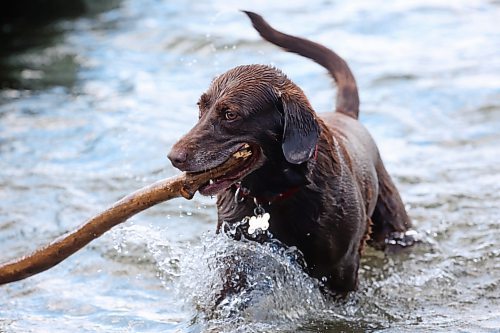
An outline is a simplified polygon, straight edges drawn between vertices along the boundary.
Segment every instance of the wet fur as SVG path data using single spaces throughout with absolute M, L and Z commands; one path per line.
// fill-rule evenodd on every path
M 312 276 L 323 280 L 329 290 L 340 294 L 357 289 L 360 256 L 366 241 L 377 248 L 383 249 L 387 238 L 396 232 L 403 232 L 410 228 L 411 223 L 398 192 L 384 166 L 375 143 L 365 128 L 358 121 L 359 99 L 355 80 L 345 61 L 332 51 L 314 42 L 284 34 L 273 29 L 257 14 L 246 12 L 256 29 L 264 39 L 285 49 L 311 59 L 326 68 L 337 82 L 336 112 L 317 115 L 302 90 L 292 82 L 279 69 L 263 65 L 247 65 L 234 68 L 216 78 L 200 99 L 200 119 L 193 129 L 175 144 L 169 156 L 175 166 L 184 171 L 203 171 L 222 163 L 243 142 L 259 148 L 262 155 L 251 172 L 241 180 L 241 186 L 250 190 L 251 198 L 272 198 L 292 188 L 298 189 L 291 197 L 271 203 L 260 202 L 271 216 L 269 232 L 284 244 L 297 247 L 303 253 L 307 272 Z M 230 187 L 219 193 L 217 199 L 219 226 L 224 222 L 229 224 L 241 221 L 244 217 L 253 215 L 255 204 L 250 198 L 238 204 L 234 199 L 236 188 Z M 224 118 L 228 110 L 237 114 L 237 119 L 229 121 Z

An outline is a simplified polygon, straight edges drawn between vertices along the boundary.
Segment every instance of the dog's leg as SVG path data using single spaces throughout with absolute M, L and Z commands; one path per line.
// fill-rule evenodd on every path
M 230 303 L 232 297 L 236 297 L 242 293 L 245 289 L 249 289 L 249 284 L 247 280 L 247 271 L 250 269 L 244 261 L 236 260 L 235 256 L 231 255 L 218 262 L 225 267 L 221 271 L 223 283 L 222 284 L 222 289 L 218 293 L 215 302 L 215 306 L 217 307 L 226 303 Z
M 381 250 L 385 249 L 387 244 L 403 246 L 403 247 L 411 245 L 415 242 L 410 234 L 405 233 L 412 227 L 411 221 L 407 213 L 399 193 L 381 160 L 380 159 L 376 167 L 379 185 L 379 193 L 375 209 L 372 216 L 372 226 L 369 244 L 374 247 Z
M 347 296 L 349 292 L 357 290 L 358 286 L 358 272 L 360 264 L 360 256 L 357 250 L 353 250 L 352 253 L 347 254 L 340 263 L 336 265 L 335 269 L 328 274 L 325 274 L 326 279 L 322 278 L 321 280 L 324 284 L 327 292 L 338 297 L 343 298 Z

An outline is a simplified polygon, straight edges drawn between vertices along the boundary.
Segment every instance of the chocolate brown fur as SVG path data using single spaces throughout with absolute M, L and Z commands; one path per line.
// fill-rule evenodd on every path
M 254 197 L 271 216 L 269 231 L 284 244 L 296 247 L 302 251 L 309 275 L 324 280 L 327 288 L 340 294 L 356 289 L 360 255 L 368 234 L 371 238 L 370 243 L 378 248 L 384 248 L 386 239 L 393 233 L 407 231 L 411 223 L 398 192 L 384 166 L 375 143 L 363 125 L 357 121 L 359 101 L 356 83 L 346 63 L 332 51 L 314 42 L 284 34 L 273 29 L 257 14 L 247 12 L 256 30 L 267 40 L 289 51 L 310 58 L 326 68 L 336 81 L 338 89 L 336 111 L 319 116 L 315 113 L 303 91 L 276 68 L 263 65 L 247 65 L 234 68 L 216 78 L 200 99 L 200 120 L 191 131 L 175 144 L 169 156 L 174 166 L 184 171 L 202 171 L 211 169 L 224 161 L 244 143 L 250 144 L 257 157 L 247 174 L 236 180 L 224 183 L 224 188 L 215 187 L 205 193 L 217 192 L 219 226 L 224 221 L 230 225 L 252 215 L 255 208 Z M 237 204 L 234 198 L 237 188 L 231 185 L 241 180 L 241 187 L 250 190 L 247 200 Z M 274 198 L 291 189 L 296 189 L 292 195 L 282 200 L 275 200 L 270 204 L 261 198 Z

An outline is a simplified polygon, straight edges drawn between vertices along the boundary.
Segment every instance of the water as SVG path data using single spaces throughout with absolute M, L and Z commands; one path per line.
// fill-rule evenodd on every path
M 500 61 L 499 2 L 486 0 L 445 2 L 434 0 L 406 1 L 298 1 L 286 4 L 263 1 L 244 1 L 237 7 L 221 1 L 180 3 L 129 0 L 108 11 L 54 23 L 38 33 L 51 35 L 45 44 L 19 51 L 8 63 L 12 79 L 0 92 L 0 235 L 2 261 L 25 254 L 75 226 L 124 195 L 148 183 L 177 173 L 165 158 L 170 146 L 197 121 L 196 101 L 213 76 L 239 64 L 261 63 L 277 65 L 303 88 L 317 111 L 332 110 L 334 93 L 325 70 L 311 62 L 286 53 L 260 40 L 238 7 L 260 12 L 279 29 L 314 39 L 333 48 L 349 61 L 359 84 L 362 103 L 362 119 L 376 139 L 387 166 L 397 182 L 411 216 L 425 243 L 408 252 L 386 255 L 369 249 L 362 263 L 360 290 L 342 301 L 333 301 L 319 291 L 319 282 L 305 275 L 294 260 L 294 249 L 235 242 L 214 234 L 217 213 L 213 199 L 197 196 L 191 202 L 180 198 L 150 209 L 97 240 L 59 266 L 24 281 L 0 287 L 0 332 L 356 332 L 373 331 L 396 332 L 491 332 L 500 331 L 500 211 Z M 248 272 L 256 288 L 214 308 L 227 254 L 236 251 L 241 257 L 239 269 Z

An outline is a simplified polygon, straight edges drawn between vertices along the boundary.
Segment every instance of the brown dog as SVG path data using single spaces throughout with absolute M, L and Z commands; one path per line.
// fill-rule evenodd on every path
M 303 253 L 309 275 L 323 280 L 327 288 L 339 294 L 356 289 L 360 256 L 366 240 L 378 248 L 384 248 L 388 239 L 394 241 L 405 235 L 411 223 L 398 192 L 385 168 L 373 139 L 364 127 L 357 121 L 359 101 L 356 82 L 345 61 L 332 51 L 316 43 L 276 31 L 260 16 L 246 11 L 256 29 L 264 39 L 287 50 L 311 59 L 326 68 L 336 81 L 338 91 L 335 112 L 324 114 L 320 117 L 315 113 L 302 90 L 292 82 L 278 69 L 263 65 L 249 65 L 236 67 L 217 77 L 199 100 L 199 122 L 172 147 L 169 157 L 175 167 L 188 172 L 208 171 L 222 163 L 239 150 L 250 149 L 251 156 L 239 167 L 221 179 L 215 179 L 201 188 L 199 193 L 218 196 L 219 229 L 224 221 L 229 228 L 255 215 L 261 217 L 265 211 L 270 214 L 269 233 L 286 245 L 295 246 Z M 261 240 L 264 233 L 260 232 L 257 237 L 244 224 L 239 230 L 237 237 L 257 238 Z

